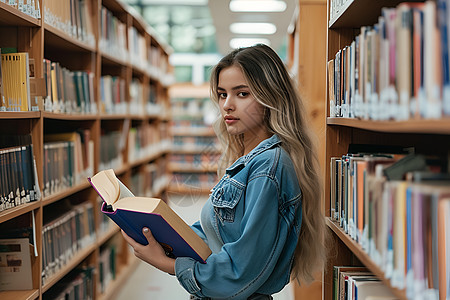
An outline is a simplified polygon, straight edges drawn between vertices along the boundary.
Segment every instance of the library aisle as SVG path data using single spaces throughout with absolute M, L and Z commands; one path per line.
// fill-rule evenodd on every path
M 118 292 L 116 300 L 136 300 L 140 299 L 163 300 L 185 300 L 189 299 L 189 294 L 180 286 L 175 277 L 162 272 L 141 261 L 135 271 L 131 274 L 129 279 L 125 282 L 123 288 Z M 171 207 L 189 224 L 195 222 L 199 217 L 201 209 L 208 196 L 200 195 L 193 195 L 183 196 L 169 193 L 169 197 L 168 201 Z M 294 300 L 294 294 L 291 285 L 288 285 L 279 293 L 273 296 L 275 300 Z

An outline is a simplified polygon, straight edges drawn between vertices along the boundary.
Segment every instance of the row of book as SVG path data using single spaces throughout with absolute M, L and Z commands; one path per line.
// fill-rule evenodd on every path
M 45 23 L 60 30 L 66 34 L 87 44 L 93 47 L 95 46 L 95 42 L 93 20 L 92 18 L 94 9 L 91 5 L 92 1 L 84 0 L 44 0 L 44 19 Z M 34 1 L 38 2 L 40 1 L 36 0 Z
M 183 136 L 179 135 L 181 136 L 174 136 L 173 138 L 173 142 L 175 147 L 180 146 L 188 148 L 188 147 L 199 148 L 203 148 L 207 153 L 210 148 L 215 149 L 217 144 L 217 137 L 215 136 Z
M 220 153 L 213 153 L 203 152 L 201 153 L 192 154 L 180 153 L 173 153 L 171 156 L 171 162 L 173 163 L 185 165 L 190 165 L 198 167 L 204 166 L 208 168 L 212 165 L 217 166 L 220 157 Z
M 355 266 L 333 266 L 333 300 L 373 300 L 377 299 L 392 300 L 398 299 L 387 286 L 365 267 Z
M 410 154 L 400 158 L 388 155 L 347 154 L 341 157 L 331 158 L 331 204 L 331 218 L 339 223 L 343 230 L 363 248 L 384 273 L 385 277 L 391 281 L 391 285 L 400 289 L 406 289 L 407 297 L 412 299 L 414 295 L 436 299 L 440 294 L 448 297 L 450 289 L 449 283 L 450 263 L 450 225 L 448 216 L 450 215 L 450 175 L 446 173 L 446 163 L 436 159 Z
M 94 165 L 94 142 L 92 139 L 90 129 L 85 129 L 74 132 L 51 134 L 46 134 L 44 137 L 44 196 L 46 197 L 50 195 L 85 182 L 86 178 L 93 175 Z
M 146 165 L 132 174 L 131 179 L 130 188 L 136 196 L 149 197 L 153 197 L 157 198 L 160 197 L 160 191 L 168 185 L 169 178 L 166 172 L 167 168 L 167 157 L 160 157 L 155 161 Z
M 41 18 L 40 7 L 40 0 L 0 0 L 0 1 L 9 5 L 30 16 L 34 18 L 39 19 Z
M 73 300 L 82 299 L 91 300 L 95 298 L 95 282 L 94 275 L 96 272 L 95 266 L 86 264 L 83 264 L 77 267 L 62 279 L 55 284 L 52 288 L 45 292 L 42 297 L 43 299 L 62 300 Z
M 37 178 L 37 172 L 32 143 L 26 144 L 15 143 L 15 146 L 0 149 L 0 211 L 6 210 L 29 202 L 39 200 L 41 196 L 41 194 Z
M 13 49 L 4 48 L 0 50 L 1 55 L 0 74 L 0 111 L 33 111 L 44 110 L 59 113 L 93 113 L 97 113 L 97 106 L 94 94 L 94 73 L 89 71 L 73 71 L 64 67 L 58 62 L 53 62 L 47 59 L 43 59 L 43 80 L 34 77 L 34 59 L 29 58 L 29 54 L 25 52 L 18 53 Z M 137 79 L 133 80 L 130 86 L 130 102 L 128 103 L 126 97 L 125 80 L 117 76 L 104 75 L 100 79 L 100 99 L 99 108 L 101 113 L 110 114 L 125 114 L 129 113 L 143 115 L 160 115 L 164 109 L 157 101 L 157 97 L 154 85 L 150 85 L 149 90 L 144 93 L 144 87 Z M 3 53 L 7 50 L 13 53 Z
M 78 204 L 72 204 L 70 199 L 65 199 L 61 201 L 51 205 L 44 210 L 44 219 L 42 231 L 43 240 L 42 251 L 43 255 L 42 260 L 42 279 L 44 284 L 55 274 L 62 268 L 69 263 L 74 256 L 94 243 L 96 239 L 96 231 L 94 219 L 94 208 L 91 202 L 82 202 Z
M 125 61 L 128 61 L 127 40 L 126 36 L 127 34 L 127 27 L 126 23 L 121 21 L 118 17 L 114 16 L 113 12 L 102 6 L 100 13 L 100 32 L 99 47 L 102 52 L 107 54 L 113 57 L 121 58 Z
M 210 126 L 206 126 L 204 121 L 201 117 L 199 118 L 197 117 L 196 119 L 192 118 L 188 118 L 188 119 L 181 117 L 177 116 L 177 119 L 171 121 L 171 125 L 176 129 L 181 128 L 185 128 L 190 127 L 203 129 L 204 128 L 212 129 L 211 128 Z
M 116 278 L 117 262 L 116 258 L 117 250 L 116 246 L 112 243 L 110 243 L 101 250 L 99 257 L 99 272 L 98 272 L 100 287 L 100 292 L 104 294 L 107 290 L 109 284 Z
M 123 165 L 124 161 L 123 152 L 125 148 L 125 143 L 123 131 L 105 131 L 101 133 L 100 140 L 100 157 L 99 170 L 110 169 L 115 169 L 119 168 Z
M 106 75 L 100 78 L 100 112 L 108 114 L 126 114 L 129 112 L 126 97 L 125 85 L 125 81 L 122 77 Z
M 43 59 L 43 79 L 36 78 L 34 73 L 35 67 L 35 63 L 34 59 L 30 58 L 28 52 L 23 52 L 17 53 L 15 49 L 9 48 L 4 48 L 0 50 L 2 60 L 0 66 L 0 111 L 34 111 L 43 110 L 55 112 L 72 113 L 95 113 L 97 112 L 94 96 L 94 74 L 90 72 L 80 71 L 71 71 L 63 67 L 57 62 L 53 62 L 47 59 Z
M 72 71 L 60 65 L 60 62 L 53 62 L 45 58 L 43 62 L 44 78 L 47 92 L 44 105 L 46 111 L 61 113 L 96 113 L 97 111 L 94 94 L 94 73 L 87 71 Z
M 129 95 L 130 99 L 127 103 L 125 84 L 126 86 L 125 80 L 117 76 L 106 75 L 101 77 L 100 82 L 100 112 L 107 114 L 125 114 L 129 113 L 135 115 L 141 115 L 158 116 L 163 112 L 164 108 L 161 104 L 157 103 L 157 97 L 154 85 L 149 85 L 148 90 L 139 79 L 133 78 L 129 86 Z
M 171 100 L 171 109 L 173 114 L 177 116 L 177 121 L 184 121 L 189 122 L 190 120 L 193 124 L 193 126 L 205 126 L 204 118 L 204 114 L 215 113 L 216 110 L 212 107 L 211 102 L 209 98 L 200 99 L 192 98 L 176 98 Z
M 337 52 L 334 59 L 328 61 L 328 70 L 330 110 L 330 117 L 340 117 L 379 120 L 435 119 L 450 116 L 450 79 L 449 52 L 450 0 L 439 0 L 414 3 L 400 3 L 396 8 L 383 8 L 377 25 L 360 27 L 360 32 L 350 44 Z
M 168 128 L 167 124 L 163 123 L 158 124 L 154 123 L 143 123 L 142 125 L 135 127 L 130 128 L 128 135 L 128 160 L 133 161 L 150 156 L 153 154 L 166 150 L 170 147 L 171 141 L 169 135 Z
M 166 77 L 169 72 L 169 63 L 164 53 L 158 45 L 154 43 L 149 43 L 143 34 L 140 33 L 136 28 L 131 26 L 127 28 L 126 22 L 122 20 L 106 7 L 102 6 L 100 14 L 100 41 L 99 46 L 101 51 L 113 57 L 119 57 L 126 62 L 130 62 L 133 67 L 149 73 L 153 78 L 158 78 L 166 84 L 170 84 L 172 79 Z
M 136 28 L 132 26 L 128 28 L 128 50 L 131 64 L 136 67 L 144 69 L 147 65 L 148 58 L 147 47 L 147 42 L 145 38 Z
M 144 101 L 144 87 L 141 81 L 136 78 L 133 78 L 130 84 L 129 89 L 130 100 L 129 103 L 129 108 L 130 114 L 137 115 L 144 115 L 146 111 L 145 106 L 146 108 L 146 104 Z M 151 104 L 156 104 L 156 96 L 152 100 L 155 102 Z M 149 88 L 153 88 L 152 84 Z

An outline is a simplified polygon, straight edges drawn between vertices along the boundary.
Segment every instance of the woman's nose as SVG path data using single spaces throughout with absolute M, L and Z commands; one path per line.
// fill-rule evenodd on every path
M 233 104 L 231 99 L 228 95 L 223 104 L 223 110 L 227 111 L 232 110 L 233 110 L 234 105 Z

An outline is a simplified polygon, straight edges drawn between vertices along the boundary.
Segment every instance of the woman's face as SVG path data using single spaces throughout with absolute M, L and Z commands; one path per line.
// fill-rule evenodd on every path
M 228 131 L 232 135 L 244 134 L 244 143 L 251 142 L 261 141 L 267 138 L 267 131 L 263 122 L 265 107 L 257 102 L 254 96 L 250 93 L 250 89 L 246 80 L 240 68 L 236 66 L 231 66 L 221 70 L 218 79 L 218 88 L 217 88 L 220 110 Z

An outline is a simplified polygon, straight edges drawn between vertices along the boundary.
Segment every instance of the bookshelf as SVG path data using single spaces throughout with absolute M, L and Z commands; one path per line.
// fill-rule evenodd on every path
M 367 191 L 361 203 L 359 196 L 343 196 L 343 204 L 362 205 L 368 215 L 347 211 L 351 216 L 346 215 L 337 217 L 340 221 L 333 217 L 335 198 L 337 189 L 333 177 L 341 174 L 343 182 L 345 177 L 340 173 L 336 173 L 331 163 L 333 158 L 342 159 L 350 152 L 349 145 L 366 145 L 373 148 L 381 145 L 414 149 L 414 153 L 437 159 L 445 164 L 438 172 L 448 173 L 448 163 L 450 151 L 450 142 L 449 119 L 444 110 L 439 111 L 439 116 L 430 118 L 424 111 L 417 112 L 415 105 L 417 82 L 412 81 L 419 73 L 414 68 L 405 73 L 404 65 L 388 65 L 381 45 L 380 48 L 365 48 L 376 51 L 378 65 L 368 63 L 351 69 L 344 75 L 336 73 L 336 65 L 328 65 L 327 74 L 325 132 L 326 136 L 325 159 L 325 212 L 331 240 L 330 257 L 324 271 L 322 293 L 324 299 L 335 299 L 333 287 L 334 283 L 333 266 L 364 266 L 387 286 L 391 293 L 398 299 L 409 299 L 424 297 L 426 292 L 431 298 L 444 299 L 445 295 L 438 296 L 441 286 L 432 281 L 431 272 L 442 270 L 432 259 L 437 261 L 437 255 L 431 255 L 431 249 L 437 249 L 439 243 L 430 232 L 419 236 L 425 240 L 435 243 L 426 251 L 415 245 L 407 249 L 409 243 L 415 238 L 413 232 L 414 223 L 427 214 L 422 212 L 413 216 L 414 206 L 421 195 L 436 195 L 436 201 L 447 201 L 437 182 L 418 183 L 408 177 L 396 182 L 387 180 L 382 171 L 384 167 L 378 165 L 380 173 L 374 174 L 368 168 L 365 174 L 364 185 L 356 187 Z M 382 44 L 385 40 L 379 35 L 370 31 L 374 28 L 383 33 L 383 19 L 388 27 L 388 21 L 379 16 L 387 17 L 388 8 L 397 12 L 397 17 L 402 13 L 399 9 L 400 1 L 328 0 L 327 45 L 326 61 L 334 63 L 338 60 L 343 61 L 336 54 L 341 51 L 351 65 L 352 55 L 352 45 L 357 45 L 354 40 L 363 38 L 362 32 L 366 29 Z M 403 89 L 399 77 L 404 76 L 409 77 L 411 90 L 407 102 L 412 105 L 406 109 L 405 116 L 399 107 L 399 116 L 386 117 L 377 113 L 385 110 L 376 101 L 383 101 L 386 65 L 396 70 L 397 79 L 393 84 L 396 91 Z M 360 86 L 355 83 L 352 70 L 369 67 L 375 67 L 373 74 L 365 73 L 358 78 L 370 91 L 362 98 L 368 112 L 352 118 Z M 435 56 L 421 52 L 411 41 L 411 46 L 402 52 L 397 48 L 388 53 L 392 58 L 395 52 L 396 59 L 408 55 L 407 51 L 411 50 L 424 60 L 425 68 L 431 61 L 437 69 L 443 68 L 440 54 Z M 424 260 L 411 263 L 411 256 L 420 254 L 431 262 L 423 268 L 429 273 L 425 278 L 428 288 L 424 288 L 409 275 L 416 271 L 415 266 L 425 264 Z M 389 196 L 392 200 L 397 210 L 405 209 L 404 217 L 400 218 L 396 215 L 389 217 L 380 215 L 378 210 Z M 383 248 L 384 231 L 372 223 L 385 224 L 390 221 L 398 227 L 390 237 L 393 241 L 392 248 Z M 364 218 L 364 230 L 375 230 L 372 237 L 361 236 L 344 218 Z M 420 3 L 417 10 L 428 19 L 430 11 L 438 16 L 439 8 L 423 11 L 421 5 L 433 5 L 438 2 L 412 1 Z M 427 96 L 423 100 L 426 104 L 420 107 L 426 111 L 433 109 L 433 94 L 427 90 Z M 383 183 L 379 191 L 387 196 L 375 196 L 371 194 L 373 179 Z M 448 238 L 448 230 L 436 221 L 436 225 L 422 225 L 431 226 Z M 398 187 L 405 183 L 406 191 L 412 192 L 411 197 L 403 203 L 403 195 L 409 196 Z M 426 211 L 433 211 L 432 202 L 426 202 L 422 209 Z M 343 195 L 356 191 L 352 188 L 337 191 Z M 389 194 L 389 189 L 397 184 L 397 195 Z M 390 254 L 390 250 L 396 255 L 392 262 L 385 258 Z M 411 36 L 417 32 L 412 23 L 409 28 Z M 417 61 L 411 59 L 410 64 L 417 67 Z M 437 84 L 441 95 L 444 86 Z M 439 266 L 446 264 L 439 257 Z M 414 11 L 406 9 L 412 18 Z M 375 105 L 370 107 L 369 101 L 375 101 Z M 378 205 L 367 209 L 365 205 Z M 438 79 L 430 83 L 435 84 L 442 79 Z M 425 32 L 420 38 L 427 39 Z M 417 4 L 409 2 L 411 8 Z M 430 18 L 437 24 L 437 18 Z M 336 90 L 337 85 L 341 87 L 341 91 Z M 430 78 L 439 75 L 432 73 Z M 354 95 L 347 98 L 347 93 Z M 333 105 L 340 105 L 338 110 Z M 372 219 L 366 222 L 367 216 Z
M 326 79 L 325 74 L 325 67 L 323 58 L 326 54 L 326 42 L 327 4 L 325 0 L 299 0 L 297 6 L 294 16 L 288 31 L 288 54 L 287 65 L 291 74 L 296 80 L 304 105 L 308 122 L 317 138 L 320 153 L 318 154 L 323 173 L 325 168 L 324 161 L 324 147 L 319 147 L 325 143 L 325 104 L 323 100 L 325 96 Z M 293 283 L 295 295 L 295 299 L 321 299 L 322 287 L 321 274 L 316 274 L 314 282 L 310 285 Z
M 39 90 L 30 96 L 38 105 L 31 111 L 11 111 L 0 103 L 0 136 L 29 136 L 36 167 L 37 186 L 42 196 L 36 201 L 28 202 L 0 211 L 0 238 L 10 231 L 34 228 L 31 256 L 32 290 L 0 290 L 0 299 L 50 299 L 59 295 L 69 286 L 76 286 L 88 291 L 91 299 L 110 299 L 139 262 L 130 251 L 117 228 L 101 214 L 99 198 L 86 179 L 104 168 L 112 167 L 118 177 L 137 194 L 167 199 L 167 190 L 170 176 L 167 160 L 171 151 L 169 87 L 173 82 L 172 68 L 169 63 L 170 47 L 164 43 L 135 11 L 119 0 L 35 0 L 36 7 L 25 7 L 30 15 L 0 0 L 0 48 L 27 53 L 34 70 L 34 78 L 30 79 Z M 64 252 L 54 256 L 55 240 Z M 1 139 L 0 151 L 10 146 Z M 69 132 L 70 138 L 51 138 Z M 6 178 L 2 164 L 0 177 Z M 68 243 L 68 237 L 75 235 L 76 239 Z M 144 183 L 152 188 L 144 189 L 140 184 Z M 52 69 L 56 76 L 52 80 Z M 6 188 L 2 181 L 1 189 Z M 1 79 L 8 75 L 3 73 Z M 2 158 L 7 156 L 0 152 Z
M 207 84 L 199 85 L 194 85 L 190 83 L 179 83 L 172 86 L 170 91 L 172 119 L 171 134 L 173 137 L 173 149 L 170 160 L 169 167 L 173 175 L 169 190 L 172 194 L 209 194 L 211 189 L 217 181 L 217 165 L 220 154 L 220 147 L 213 129 L 211 123 L 215 118 L 215 108 L 207 105 L 212 105 L 209 95 L 209 87 Z

